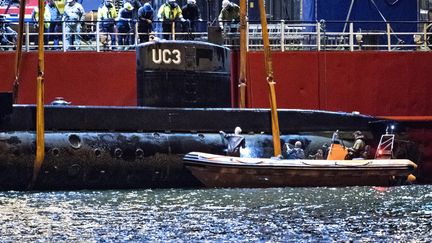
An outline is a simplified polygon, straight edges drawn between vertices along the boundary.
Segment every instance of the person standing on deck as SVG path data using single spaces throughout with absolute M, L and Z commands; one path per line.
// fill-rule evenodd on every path
M 198 21 L 202 21 L 200 11 L 198 5 L 196 4 L 196 0 L 187 0 L 187 4 L 183 6 L 182 11 L 183 17 L 188 21 L 185 26 L 184 31 L 189 33 L 193 33 L 197 31 L 196 28 Z M 192 38 L 193 40 L 193 35 Z
M 143 6 L 139 8 L 138 13 L 138 28 L 140 43 L 147 42 L 149 41 L 149 36 L 153 29 L 153 25 L 152 25 L 154 14 L 154 10 L 151 5 L 149 0 L 143 5 Z
M 169 39 L 170 35 L 172 31 L 172 23 L 179 20 L 183 22 L 185 21 L 183 17 L 181 8 L 180 7 L 176 2 L 176 0 L 167 0 L 169 1 L 162 5 L 161 6 L 158 11 L 158 19 L 163 22 L 162 23 L 162 29 L 165 34 L 163 35 L 165 39 Z
M 143 6 L 145 1 L 148 1 L 146 0 L 123 0 L 123 5 L 127 2 L 131 3 L 132 7 L 133 7 L 132 14 L 132 22 L 130 25 L 132 29 L 130 37 L 131 40 L 135 40 L 135 34 L 138 16 L 138 10 Z
M 115 20 L 118 17 L 117 12 L 113 3 L 113 0 L 105 0 L 104 4 L 98 9 L 98 20 L 100 24 L 101 33 L 102 31 L 111 37 L 111 46 L 115 46 L 116 44 L 115 22 Z M 108 43 L 108 37 L 107 39 L 106 43 L 107 41 Z
M 133 8 L 132 13 L 132 17 L 134 20 L 137 19 L 138 15 L 138 12 L 139 8 L 143 6 L 144 4 L 142 0 L 123 0 L 123 5 L 127 3 L 128 1 L 132 6 Z
M 60 32 L 62 31 L 62 27 L 61 23 L 62 15 L 59 10 L 54 0 L 48 0 L 48 2 L 47 6 L 46 6 L 50 13 L 50 21 L 51 21 L 49 26 L 48 33 L 50 33 L 49 40 L 52 41 L 54 46 L 53 49 L 59 49 L 59 42 L 61 38 Z
M 130 45 L 134 43 L 131 33 L 133 30 L 133 12 L 132 12 L 134 8 L 130 2 L 125 2 L 124 7 L 119 10 L 119 16 L 118 20 L 117 27 L 119 34 L 119 45 L 121 46 Z M 127 46 L 124 48 L 127 49 Z
M 80 35 L 82 26 L 81 23 L 85 18 L 85 13 L 84 9 L 80 3 L 78 3 L 74 0 L 67 0 L 67 4 L 64 8 L 64 12 L 62 20 L 66 21 L 65 28 L 66 37 L 66 41 L 65 45 L 67 49 L 78 49 L 81 42 L 81 38 Z M 77 48 L 70 48 L 70 45 L 75 45 L 73 44 L 77 45 Z
M 237 27 L 236 26 L 237 24 L 240 20 L 240 8 L 237 4 L 233 3 L 228 0 L 223 0 L 222 3 L 222 9 L 218 17 L 219 24 L 221 29 L 223 30 L 228 28 L 230 32 L 237 32 Z
M 48 33 L 50 25 L 51 17 L 49 8 L 46 5 L 44 12 L 44 33 Z M 31 18 L 34 23 L 34 27 L 36 32 L 38 33 L 39 29 L 39 22 L 38 24 L 39 18 L 39 9 L 37 5 L 33 10 L 31 16 Z M 46 36 L 48 35 L 44 36 L 44 44 L 48 46 L 49 36 Z M 34 42 L 36 46 L 38 43 L 38 35 L 37 33 L 34 37 Z

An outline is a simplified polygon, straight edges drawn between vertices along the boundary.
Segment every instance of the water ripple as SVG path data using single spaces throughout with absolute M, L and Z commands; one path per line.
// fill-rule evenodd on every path
M 432 235 L 432 186 L 406 186 L 390 188 L 356 187 L 344 188 L 284 188 L 262 189 L 222 189 L 182 190 L 178 189 L 150 190 L 51 192 L 0 192 L 0 241 L 61 241 L 111 242 L 138 241 L 234 241 L 238 242 L 255 241 L 310 241 L 331 242 L 335 241 L 376 242 L 402 241 L 431 242 Z

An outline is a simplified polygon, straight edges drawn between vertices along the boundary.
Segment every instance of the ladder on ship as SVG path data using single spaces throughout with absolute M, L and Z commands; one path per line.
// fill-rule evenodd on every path
M 376 159 L 391 159 L 393 156 L 393 149 L 394 145 L 395 135 L 393 134 L 386 133 L 381 136 L 379 144 L 376 151 L 375 158 Z

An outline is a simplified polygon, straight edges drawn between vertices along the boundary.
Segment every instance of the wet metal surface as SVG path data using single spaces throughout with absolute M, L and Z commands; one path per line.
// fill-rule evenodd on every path
M 46 155 L 34 189 L 41 190 L 110 189 L 155 188 L 181 188 L 200 187 L 201 183 L 183 166 L 182 157 L 190 151 L 198 151 L 217 154 L 225 154 L 226 144 L 222 136 L 214 133 L 140 133 L 96 132 L 47 132 L 45 136 L 45 145 Z M 31 178 L 35 151 L 35 134 L 28 132 L 0 132 L 0 190 L 25 190 Z M 272 140 L 270 135 L 260 134 L 258 135 L 245 135 L 246 141 L 245 157 L 272 157 Z M 285 135 L 280 138 L 285 142 L 301 140 L 305 146 L 306 152 L 313 153 L 325 143 L 330 144 L 330 136 L 304 135 Z
M 271 133 L 271 118 L 269 109 L 252 109 L 198 108 L 193 109 L 187 108 L 159 108 L 137 107 L 104 107 L 82 106 L 47 106 L 45 108 L 45 131 L 88 131 L 147 132 L 160 132 L 164 131 L 179 132 L 207 132 L 232 131 L 236 126 L 240 126 L 244 133 L 259 133 L 263 132 Z M 378 137 L 384 132 L 387 123 L 370 116 L 360 115 L 350 113 L 309 110 L 283 110 L 278 110 L 281 133 L 326 131 L 331 133 L 337 130 L 351 134 L 354 130 L 369 131 Z M 35 131 L 35 105 L 14 105 L 10 115 L 5 115 L 0 121 L 0 131 Z
M 358 187 L 342 188 L 302 188 L 185 190 L 179 189 L 107 191 L 47 192 L 0 192 L 0 233 L 2 241 L 73 241 L 100 242 L 113 241 L 117 242 L 132 241 L 231 241 L 240 242 L 261 241 L 332 242 L 336 241 L 371 242 L 430 242 L 432 238 L 432 186 L 403 186 L 388 188 Z

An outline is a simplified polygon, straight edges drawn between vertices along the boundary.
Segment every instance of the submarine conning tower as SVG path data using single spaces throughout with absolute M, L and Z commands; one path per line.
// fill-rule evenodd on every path
M 218 108 L 231 107 L 230 76 L 230 49 L 222 46 L 204 42 L 192 41 L 167 41 L 163 40 L 161 41 L 144 43 L 139 45 L 136 50 L 137 68 L 137 106 L 162 107 L 212 108 Z

